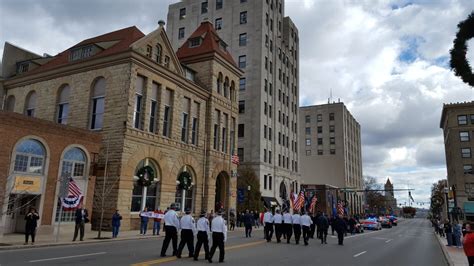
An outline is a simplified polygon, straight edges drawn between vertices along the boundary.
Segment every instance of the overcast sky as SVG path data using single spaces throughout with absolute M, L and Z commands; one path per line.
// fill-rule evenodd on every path
M 474 0 L 392 0 L 355 0 L 351 1 L 327 0 L 286 0 L 286 15 L 290 16 L 300 30 L 300 105 L 307 105 L 327 103 L 331 88 L 334 100 L 341 99 L 361 125 L 362 133 L 363 174 L 377 177 L 381 183 L 390 177 L 396 188 L 415 188 L 412 194 L 416 201 L 429 202 L 431 184 L 447 175 L 445 163 L 443 138 L 439 123 L 443 103 L 474 100 L 472 89 L 453 74 L 449 67 L 449 54 L 459 21 L 464 20 L 474 8 Z M 0 0 L 0 43 L 7 41 L 39 54 L 47 53 L 54 55 L 70 47 L 84 39 L 129 26 L 135 25 L 146 34 L 155 29 L 160 18 L 166 20 L 169 3 L 178 2 L 173 0 Z M 474 66 L 474 40 L 468 43 L 472 48 L 467 56 Z M 395 193 L 401 203 L 407 202 L 407 192 Z M 0 51 L 3 55 L 3 45 Z

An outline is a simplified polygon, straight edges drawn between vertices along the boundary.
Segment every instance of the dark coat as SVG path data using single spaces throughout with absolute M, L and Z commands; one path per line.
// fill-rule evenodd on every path
M 112 217 L 112 226 L 115 226 L 120 227 L 121 223 L 122 217 L 120 214 L 114 213 Z
M 75 223 L 80 225 L 83 220 L 82 214 L 82 210 L 84 210 L 84 222 L 87 223 L 89 222 L 88 216 L 88 212 L 87 209 L 77 209 L 75 215 Z
M 342 219 L 340 218 L 336 218 L 333 224 L 333 225 L 335 229 L 338 233 L 343 233 L 347 230 L 347 226 L 346 222 Z
M 243 218 L 244 225 L 249 226 L 253 225 L 254 221 L 254 218 L 252 214 L 248 213 L 246 213 Z
M 318 222 L 317 220 L 318 228 L 320 228 L 321 230 L 325 230 L 329 228 L 329 222 L 327 218 L 323 215 L 322 215 L 318 217 Z
M 25 216 L 25 220 L 26 222 L 25 227 L 26 229 L 30 229 L 32 230 L 36 228 L 37 226 L 37 220 L 39 219 L 39 215 L 36 213 L 29 213 Z

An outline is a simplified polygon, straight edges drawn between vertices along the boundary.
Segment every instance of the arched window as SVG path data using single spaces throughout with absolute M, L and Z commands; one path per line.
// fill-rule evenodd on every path
M 106 82 L 104 78 L 100 78 L 95 81 L 91 95 L 91 120 L 90 129 L 101 129 L 103 125 L 103 118 L 105 107 L 105 96 Z
M 8 96 L 5 110 L 8 111 L 9 111 L 13 112 L 15 107 L 15 97 L 13 95 L 9 95 L 11 96 Z
M 283 198 L 281 199 L 286 200 L 288 197 L 286 186 L 284 182 L 282 181 L 280 185 L 279 194 L 280 194 L 280 198 Z
M 60 89 L 58 97 L 57 112 L 57 123 L 62 124 L 67 124 L 67 120 L 69 111 L 69 103 L 70 89 L 69 85 L 66 85 L 61 88 Z
M 231 81 L 230 92 L 230 96 L 231 102 L 235 102 L 236 101 L 236 97 L 235 82 L 233 81 Z
M 224 86 L 224 97 L 226 97 L 227 99 L 229 92 L 229 81 L 228 77 L 225 77 Z
M 162 48 L 160 44 L 157 44 L 156 47 L 156 59 L 157 63 L 161 64 L 162 62 Z
M 44 162 L 46 155 L 45 149 L 43 145 L 39 141 L 31 139 L 27 139 L 18 144 L 15 150 L 15 157 L 14 172 L 27 173 L 40 174 L 44 174 Z
M 36 101 L 37 95 L 35 91 L 32 91 L 27 95 L 25 103 L 25 115 L 32 117 L 35 117 Z
M 159 175 L 158 169 L 150 158 L 145 159 L 140 161 L 135 170 L 134 183 L 132 193 L 131 212 L 138 212 L 142 210 L 146 207 L 150 210 L 154 210 L 156 207 L 156 202 L 158 186 L 158 181 L 160 180 Z M 142 186 L 139 182 L 138 173 L 144 166 L 150 166 L 153 170 L 155 176 L 150 186 Z
M 223 77 L 222 73 L 219 73 L 217 81 L 217 91 L 220 95 L 221 93 L 222 87 Z
M 76 189 L 76 193 L 80 194 L 85 195 L 85 191 L 87 187 L 86 168 L 87 163 L 87 159 L 84 151 L 77 147 L 73 147 L 66 151 L 62 159 L 61 180 L 70 179 L 69 187 Z M 61 221 L 64 222 L 75 222 L 75 210 L 65 210 L 63 209 Z M 57 223 L 60 216 L 60 212 L 62 207 L 62 203 L 59 197 L 57 203 L 55 220 Z M 70 186 L 72 181 L 76 185 Z
M 181 208 L 184 212 L 188 207 L 193 213 L 194 204 L 193 206 L 194 200 L 194 191 L 195 187 L 193 181 L 194 183 L 194 176 L 195 176 L 191 170 L 186 166 L 185 165 L 180 173 L 184 172 L 188 172 L 189 173 L 191 177 L 191 181 L 190 188 L 184 192 L 185 195 L 184 206 L 181 206 L 183 202 L 183 191 L 184 190 L 180 189 L 180 185 L 177 183 L 175 197 L 175 202 L 180 204 Z

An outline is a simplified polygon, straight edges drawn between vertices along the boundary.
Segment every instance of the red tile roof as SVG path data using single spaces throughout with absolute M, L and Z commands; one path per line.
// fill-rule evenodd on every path
M 214 28 L 213 24 L 208 21 L 204 21 L 188 39 L 177 51 L 177 57 L 181 60 L 198 55 L 202 55 L 210 53 L 217 53 L 233 65 L 237 66 L 232 56 L 227 49 L 225 50 L 220 47 L 219 42 L 223 40 L 221 39 Z M 189 47 L 189 40 L 199 37 L 202 37 L 202 42 L 199 46 L 195 47 Z
M 45 64 L 29 72 L 34 73 L 40 72 L 75 63 L 82 62 L 85 60 L 93 59 L 97 58 L 122 52 L 130 49 L 130 45 L 141 38 L 145 36 L 137 27 L 133 26 L 126 28 L 115 31 L 85 40 L 62 52 L 55 56 L 52 60 Z M 119 41 L 114 45 L 104 50 L 97 53 L 89 58 L 75 61 L 70 61 L 69 58 L 71 52 L 74 48 L 90 44 L 102 42 L 108 42 L 110 41 Z

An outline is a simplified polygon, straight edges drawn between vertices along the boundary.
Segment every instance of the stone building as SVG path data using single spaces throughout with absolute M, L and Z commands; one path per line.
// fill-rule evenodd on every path
M 299 35 L 297 27 L 285 13 L 285 0 L 247 1 L 238 0 L 210 1 L 183 0 L 169 6 L 167 29 L 174 49 L 181 46 L 202 21 L 209 21 L 213 23 L 216 30 L 226 43 L 234 59 L 245 73 L 239 80 L 239 92 L 238 154 L 242 165 L 252 167 L 260 179 L 260 189 L 266 205 L 284 202 L 292 190 L 298 193 L 300 182 L 298 150 L 298 126 L 299 86 Z
M 384 186 L 385 194 L 384 193 L 385 200 L 386 212 L 390 214 L 394 214 L 397 209 L 397 203 L 396 199 L 394 195 L 394 188 L 392 183 L 391 183 L 389 178 L 387 178 L 387 181 Z
M 464 215 L 465 219 L 474 221 L 474 173 L 473 168 L 474 162 L 472 153 L 474 150 L 474 141 L 472 140 L 474 132 L 474 102 L 459 103 L 445 104 L 444 103 L 440 123 L 440 128 L 443 129 L 444 136 L 445 152 L 447 168 L 447 181 L 450 192 L 449 193 L 451 199 L 449 203 L 450 212 L 451 216 L 455 207 L 456 212 L 454 215 L 459 217 L 461 211 Z
M 4 54 L 3 61 L 5 100 L 4 109 L 74 127 L 86 129 L 102 134 L 102 145 L 98 161 L 94 210 L 92 220 L 96 228 L 101 207 L 105 208 L 105 227 L 109 226 L 113 210 L 118 209 L 123 215 L 122 228 L 126 230 L 138 228 L 140 210 L 146 207 L 153 209 L 164 209 L 176 201 L 182 209 L 189 208 L 196 214 L 205 209 L 211 211 L 218 204 L 227 209 L 235 206 L 236 179 L 231 177 L 237 167 L 231 163 L 231 154 L 236 146 L 238 107 L 236 86 L 242 73 L 237 67 L 224 42 L 209 23 L 202 23 L 191 38 L 175 54 L 164 28 L 163 21 L 157 29 L 146 35 L 133 26 L 88 39 L 81 42 L 53 57 L 26 57 L 10 51 L 20 49 L 9 47 Z M 188 186 L 186 191 L 181 187 L 185 182 Z
M 299 124 L 300 136 L 299 145 L 302 179 L 304 184 L 326 184 L 339 188 L 343 193 L 343 198 L 348 205 L 346 206 L 350 213 L 357 214 L 362 213 L 363 197 L 363 186 L 360 125 L 348 110 L 344 104 L 339 102 L 320 105 L 308 106 L 300 107 L 300 119 Z

